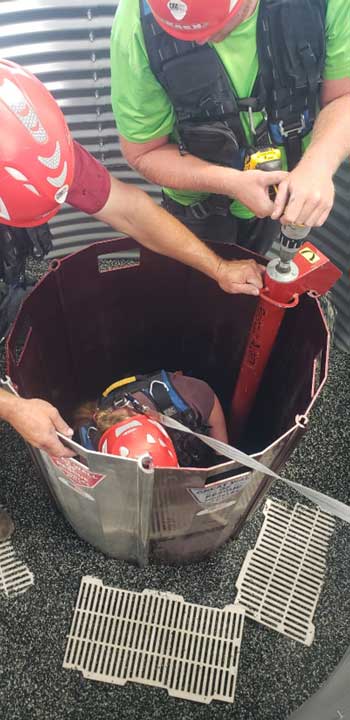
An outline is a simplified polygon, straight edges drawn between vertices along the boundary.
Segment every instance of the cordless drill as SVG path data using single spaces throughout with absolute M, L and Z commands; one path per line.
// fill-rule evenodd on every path
M 280 235 L 279 261 L 275 261 L 275 273 L 283 275 L 289 275 L 291 268 L 291 262 L 296 253 L 311 229 L 303 225 L 292 225 L 282 225 Z M 280 148 L 268 147 L 251 151 L 247 154 L 244 165 L 244 170 L 250 170 L 254 169 L 266 171 L 276 171 L 282 169 L 282 160 Z M 276 195 L 276 187 L 271 187 L 270 196 L 273 201 Z

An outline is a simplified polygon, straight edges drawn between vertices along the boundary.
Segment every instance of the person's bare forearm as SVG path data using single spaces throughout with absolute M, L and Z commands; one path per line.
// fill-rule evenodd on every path
M 322 109 L 317 118 L 313 131 L 312 140 L 301 161 L 302 164 L 307 165 L 326 167 L 332 175 L 335 173 L 340 165 L 350 154 L 350 94 L 348 94 L 333 100 Z
M 95 216 L 116 229 L 134 238 L 147 248 L 157 253 L 170 257 L 203 273 L 215 280 L 224 291 L 232 293 L 258 294 L 259 290 L 262 286 L 262 270 L 254 260 L 238 261 L 228 261 L 222 259 L 175 218 L 156 204 L 146 193 L 135 187 L 124 184 L 114 178 L 111 178 L 110 194 L 106 204 Z
M 122 148 L 128 162 L 143 176 L 149 180 L 161 186 L 165 186 L 184 191 L 191 191 L 221 194 L 235 197 L 235 189 L 239 185 L 241 173 L 237 170 L 209 163 L 190 154 L 181 155 L 177 145 L 169 143 L 150 151 L 131 157 L 127 150 L 126 145 L 122 143 Z
M 166 137 L 153 141 L 136 144 L 121 138 L 122 151 L 128 163 L 147 179 L 157 184 L 184 191 L 200 192 L 222 194 L 238 200 L 249 208 L 257 217 L 265 217 L 270 215 L 273 209 L 273 204 L 269 196 L 269 185 L 279 185 L 286 173 L 276 172 L 267 174 L 260 170 L 245 172 L 209 163 L 188 154 L 181 156 L 178 147 L 170 144 Z
M 212 278 L 217 280 L 217 273 L 220 260 L 219 256 L 175 218 L 152 201 L 150 197 L 141 192 L 136 192 L 130 204 L 130 213 L 128 219 L 130 223 L 130 234 L 151 250 L 179 261 L 202 272 Z
M 8 392 L 0 388 L 0 419 L 7 422 L 11 422 L 11 415 L 15 412 L 16 402 L 16 397 Z

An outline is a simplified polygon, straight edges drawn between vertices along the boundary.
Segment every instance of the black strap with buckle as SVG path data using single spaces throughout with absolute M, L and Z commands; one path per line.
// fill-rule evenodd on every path
M 230 205 L 232 200 L 226 196 L 213 194 L 201 201 L 196 202 L 190 205 L 186 206 L 174 200 L 163 192 L 163 206 L 176 217 L 185 220 L 190 220 L 194 219 L 198 221 L 205 221 L 209 216 L 218 215 L 224 217 L 228 216 Z

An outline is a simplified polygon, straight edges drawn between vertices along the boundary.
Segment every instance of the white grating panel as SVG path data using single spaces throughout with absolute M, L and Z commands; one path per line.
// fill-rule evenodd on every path
M 34 582 L 34 577 L 26 565 L 17 559 L 11 541 L 0 542 L 0 591 L 4 592 L 7 597 L 11 597 L 25 592 Z
M 307 645 L 312 643 L 314 636 L 313 616 L 323 583 L 326 566 L 325 560 L 329 538 L 334 528 L 335 522 L 331 516 L 315 508 L 311 508 L 298 504 L 291 510 L 282 503 L 268 499 L 264 507 L 265 519 L 255 547 L 252 551 L 248 552 L 236 584 L 238 591 L 235 602 L 245 607 L 247 616 L 279 632 Z
M 104 586 L 100 580 L 86 576 L 82 580 L 67 645 L 63 666 L 68 669 L 80 670 L 86 678 L 122 685 L 130 681 L 167 689 L 170 695 L 209 704 L 214 699 L 233 703 L 234 697 L 244 619 L 244 609 L 236 605 L 227 606 L 222 610 L 186 603 L 182 597 L 173 594 L 147 590 L 139 593 Z

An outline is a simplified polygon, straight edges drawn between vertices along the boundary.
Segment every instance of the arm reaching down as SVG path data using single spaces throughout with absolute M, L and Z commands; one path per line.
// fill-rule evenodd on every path
M 70 189 L 67 200 L 71 205 L 90 214 L 114 228 L 136 239 L 140 244 L 157 253 L 170 257 L 203 273 L 215 280 L 224 291 L 231 293 L 241 293 L 257 295 L 262 287 L 262 278 L 263 270 L 254 260 L 242 261 L 229 261 L 223 260 L 182 224 L 165 210 L 157 205 L 146 193 L 133 185 L 123 183 L 111 176 L 103 165 L 93 157 L 78 143 L 74 141 L 75 153 L 75 170 L 74 181 Z
M 263 284 L 262 280 L 263 268 L 257 264 L 254 260 L 232 261 L 223 260 L 213 251 L 176 219 L 158 205 L 145 193 L 133 186 L 126 185 L 111 177 L 111 183 L 109 196 L 105 205 L 95 216 L 118 230 L 130 235 L 152 251 L 165 255 L 196 269 L 215 280 L 224 291 L 231 293 L 240 293 L 258 295 Z
M 57 436 L 57 431 L 65 435 L 69 438 L 73 436 L 73 431 L 62 418 L 56 408 L 46 401 L 38 399 L 26 399 L 15 396 L 3 390 L 0 390 L 0 418 L 10 424 L 23 438 L 27 442 L 33 446 L 42 450 L 53 456 L 62 457 L 72 457 L 74 454 L 62 444 Z

